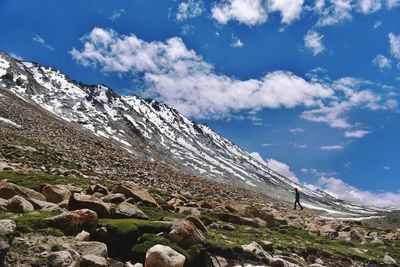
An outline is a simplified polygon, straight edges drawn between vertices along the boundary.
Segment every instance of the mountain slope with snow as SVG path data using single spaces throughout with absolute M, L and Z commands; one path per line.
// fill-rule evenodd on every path
M 4 53 L 0 53 L 0 86 L 4 87 L 26 101 L 34 103 L 65 120 L 77 124 L 96 135 L 112 141 L 134 155 L 140 157 L 161 162 L 185 172 L 216 181 L 247 188 L 286 201 L 292 201 L 294 188 L 298 188 L 302 193 L 304 206 L 326 212 L 331 216 L 342 217 L 368 217 L 377 214 L 377 210 L 354 205 L 338 200 L 319 190 L 313 190 L 295 183 L 270 169 L 255 159 L 251 155 L 213 131 L 207 126 L 194 123 L 174 109 L 153 100 L 145 100 L 135 96 L 120 96 L 104 85 L 84 85 L 72 80 L 55 68 L 42 66 L 35 63 L 18 61 Z

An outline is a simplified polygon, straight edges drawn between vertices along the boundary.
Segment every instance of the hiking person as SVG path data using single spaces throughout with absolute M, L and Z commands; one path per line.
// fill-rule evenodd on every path
M 300 204 L 299 205 L 302 211 L 303 209 L 303 208 L 301 204 L 300 203 L 300 194 L 297 188 L 295 188 L 295 197 L 294 210 L 296 210 L 296 204 Z

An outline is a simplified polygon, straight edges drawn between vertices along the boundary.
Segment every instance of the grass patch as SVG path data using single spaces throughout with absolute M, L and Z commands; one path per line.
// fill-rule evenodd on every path
M 35 212 L 23 214 L 18 214 L 6 212 L 0 212 L 0 219 L 11 219 L 15 221 L 17 226 L 17 231 L 23 233 L 30 233 L 39 230 L 49 229 L 44 219 L 53 216 L 54 216 L 58 213 L 50 212 L 41 212 L 37 211 Z
M 0 172 L 0 180 L 7 179 L 9 182 L 17 184 L 17 185 L 37 190 L 39 189 L 40 184 L 46 183 L 51 184 L 72 184 L 76 186 L 84 187 L 88 185 L 87 181 L 85 179 L 81 178 L 66 176 L 59 176 L 50 174 L 30 172 L 26 174 L 19 173 L 8 171 Z
M 142 205 L 137 205 L 137 207 L 141 210 L 148 216 L 150 220 L 157 221 L 161 221 L 165 218 L 180 219 L 187 217 L 188 214 L 181 213 L 177 213 L 168 211 L 161 210 L 150 206 Z

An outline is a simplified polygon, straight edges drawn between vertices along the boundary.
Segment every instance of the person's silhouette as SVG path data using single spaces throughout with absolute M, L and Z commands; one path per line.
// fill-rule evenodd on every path
M 295 197 L 294 210 L 296 210 L 296 204 L 300 204 L 299 205 L 302 211 L 303 209 L 303 208 L 301 204 L 300 203 L 300 194 L 297 188 L 295 188 Z

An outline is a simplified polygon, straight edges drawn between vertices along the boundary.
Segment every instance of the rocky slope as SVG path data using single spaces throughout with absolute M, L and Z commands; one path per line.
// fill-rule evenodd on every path
M 45 67 L 35 63 L 18 61 L 4 53 L 0 53 L 0 86 L 28 102 L 36 104 L 66 121 L 74 123 L 100 137 L 106 138 L 132 155 L 174 167 L 180 171 L 212 180 L 246 188 L 283 200 L 291 201 L 293 197 L 293 188 L 299 188 L 302 193 L 306 208 L 315 208 L 329 216 L 342 217 L 369 217 L 378 215 L 379 210 L 354 205 L 335 199 L 321 191 L 313 191 L 278 174 L 253 158 L 247 153 L 229 141 L 214 132 L 207 126 L 194 123 L 172 108 L 152 100 L 146 100 L 133 96 L 119 96 L 110 89 L 102 85 L 84 85 L 71 80 L 58 70 L 50 67 Z
M 158 141 L 153 144 L 138 133 L 129 141 L 132 147 L 122 145 L 121 141 L 104 134 L 95 134 L 76 120 L 63 118 L 60 114 L 72 112 L 67 100 L 68 93 L 57 90 L 53 92 L 38 83 L 31 73 L 26 65 L 9 58 L 0 62 L 0 194 L 0 266 L 143 266 L 236 266 L 396 266 L 400 259 L 400 231 L 393 228 L 396 218 L 384 230 L 381 223 L 374 221 L 369 225 L 356 221 L 324 219 L 311 210 L 293 211 L 292 205 L 273 197 L 246 189 L 224 178 L 219 182 L 210 177 L 192 175 L 190 170 L 179 171 L 183 163 L 172 157 L 168 159 L 162 149 L 157 149 Z M 129 131 L 120 120 L 111 120 L 107 123 L 123 130 L 121 138 Z M 317 204 L 323 208 L 321 193 L 312 193 Z M 88 101 L 99 102 L 92 91 L 86 90 Z M 282 180 L 275 190 L 290 190 Z M 345 203 L 330 198 L 346 213 Z M 104 116 L 98 115 L 89 120 L 93 124 L 104 124 L 96 119 Z M 64 99 L 64 104 L 50 105 L 54 99 Z M 346 209 L 358 209 L 357 214 L 370 211 L 354 206 Z M 71 82 L 80 88 L 100 88 L 81 85 Z M 143 105 L 153 106 L 143 100 Z M 50 79 L 49 84 L 58 84 Z

